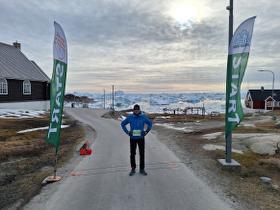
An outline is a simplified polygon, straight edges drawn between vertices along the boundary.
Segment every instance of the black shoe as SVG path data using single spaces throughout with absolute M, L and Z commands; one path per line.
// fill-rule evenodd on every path
M 131 173 L 130 171 L 129 176 L 133 176 L 135 173 L 135 169 L 131 169 Z
M 144 169 L 142 169 L 141 171 L 140 169 L 140 174 L 145 175 L 143 176 L 147 176 L 148 175 Z

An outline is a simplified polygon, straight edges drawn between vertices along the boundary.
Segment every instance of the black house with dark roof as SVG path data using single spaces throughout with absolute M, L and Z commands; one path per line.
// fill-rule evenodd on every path
M 47 109 L 50 97 L 50 79 L 34 61 L 30 61 L 21 51 L 21 47 L 20 43 L 16 42 L 10 45 L 4 43 L 0 43 L 0 108 L 11 109 L 15 108 L 22 109 L 29 109 L 42 110 Z
M 272 95 L 272 89 L 266 89 L 260 88 L 262 89 L 254 89 L 248 90 L 245 100 L 245 103 L 246 107 L 254 109 L 259 109 L 272 110 L 273 105 L 275 110 L 280 110 L 280 90 L 278 89 L 273 90 L 273 98 Z

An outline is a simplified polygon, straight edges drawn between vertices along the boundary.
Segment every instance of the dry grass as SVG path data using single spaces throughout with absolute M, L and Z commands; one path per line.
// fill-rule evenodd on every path
M 271 158 L 273 157 L 265 159 L 260 159 L 259 162 L 260 165 L 265 165 L 271 168 L 271 169 L 275 169 L 279 171 L 280 171 L 280 159 L 278 158 Z
M 147 113 L 146 114 L 148 117 L 156 122 L 162 122 L 164 121 L 165 123 L 180 122 L 191 122 L 199 120 L 208 121 L 215 120 L 219 120 L 223 121 L 224 120 L 224 116 L 225 115 L 221 114 L 218 116 L 209 116 L 207 115 L 205 116 L 193 114 L 187 114 L 189 115 L 183 114 L 171 114 L 165 113 L 161 114 Z M 127 116 L 128 111 L 129 112 L 132 112 L 132 109 L 127 109 L 129 110 L 115 111 L 109 111 L 102 116 L 102 117 L 107 118 L 111 118 L 116 119 L 121 117 L 122 116 Z M 163 119 L 159 117 L 161 117 L 170 117 Z
M 18 131 L 26 129 L 48 126 L 48 115 L 41 118 L 25 119 L 1 119 L 0 125 L 1 129 L 0 134 L 1 138 L 0 139 L 0 209 L 15 202 L 20 201 L 21 205 L 22 205 L 41 189 L 41 182 L 46 176 L 51 174 L 54 160 L 54 150 L 53 146 L 46 143 L 44 139 L 48 130 L 35 131 L 21 134 L 17 134 Z M 81 141 L 84 135 L 83 128 L 72 119 L 66 117 L 64 120 L 64 124 L 70 125 L 70 127 L 62 129 L 61 134 L 61 147 L 59 153 L 58 162 L 60 166 L 73 155 L 74 149 L 77 143 Z
M 215 120 L 222 121 L 224 120 L 224 116 L 222 115 L 216 116 L 212 116 L 212 117 L 207 115 L 205 116 L 197 115 L 193 115 L 187 114 L 189 115 L 181 114 L 175 114 L 177 115 L 169 114 L 148 114 L 148 115 L 150 118 L 155 120 L 155 122 L 173 123 L 184 122 L 193 122 L 198 120 L 201 121 L 210 121 Z M 160 117 L 169 117 L 167 118 L 162 118 Z

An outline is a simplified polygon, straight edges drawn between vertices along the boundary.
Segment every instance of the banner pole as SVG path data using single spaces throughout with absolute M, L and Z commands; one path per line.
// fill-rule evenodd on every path
M 238 167 L 241 165 L 239 163 L 232 159 L 232 133 L 235 128 L 240 124 L 244 117 L 244 113 L 242 107 L 241 96 L 240 92 L 241 86 L 242 81 L 244 76 L 248 61 L 254 25 L 256 16 L 253 16 L 245 20 L 239 25 L 235 31 L 234 35 L 232 34 L 233 24 L 233 0 L 230 0 L 230 5 L 226 9 L 230 11 L 229 20 L 229 49 L 227 67 L 226 90 L 226 98 L 225 121 L 225 132 L 226 150 L 225 159 L 217 159 L 226 168 Z
M 56 179 L 57 167 L 57 158 L 58 150 L 56 147 L 55 152 L 55 158 L 54 171 L 54 179 Z
M 232 133 L 231 131 L 226 134 L 226 163 L 231 163 L 232 157 Z M 228 45 L 229 47 L 233 36 L 233 0 L 230 0 L 230 4 L 227 8 L 228 11 L 229 9 L 229 36 Z M 229 72 L 226 73 L 229 74 Z
M 50 120 L 48 132 L 46 138 L 46 142 L 51 144 L 55 146 L 56 151 L 55 152 L 54 171 L 54 175 L 47 177 L 44 181 L 47 183 L 58 181 L 62 178 L 57 175 L 57 167 L 58 151 L 60 144 L 60 135 L 62 120 L 64 101 L 65 88 L 67 71 L 67 43 L 66 39 L 65 34 L 61 26 L 56 22 L 54 22 L 55 34 L 54 32 L 53 53 L 53 72 L 51 81 L 50 102 Z
M 226 139 L 226 163 L 231 163 L 232 157 L 232 153 L 231 155 L 232 151 L 232 132 L 231 132 L 227 134 Z

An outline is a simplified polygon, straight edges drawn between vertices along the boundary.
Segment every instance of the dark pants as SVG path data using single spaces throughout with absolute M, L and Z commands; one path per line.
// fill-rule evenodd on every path
M 144 169 L 145 167 L 145 139 L 143 138 L 141 139 L 136 140 L 134 139 L 130 139 L 130 158 L 131 168 L 134 169 L 136 168 L 135 158 L 136 152 L 136 148 L 138 144 L 139 149 L 140 159 L 140 170 Z

